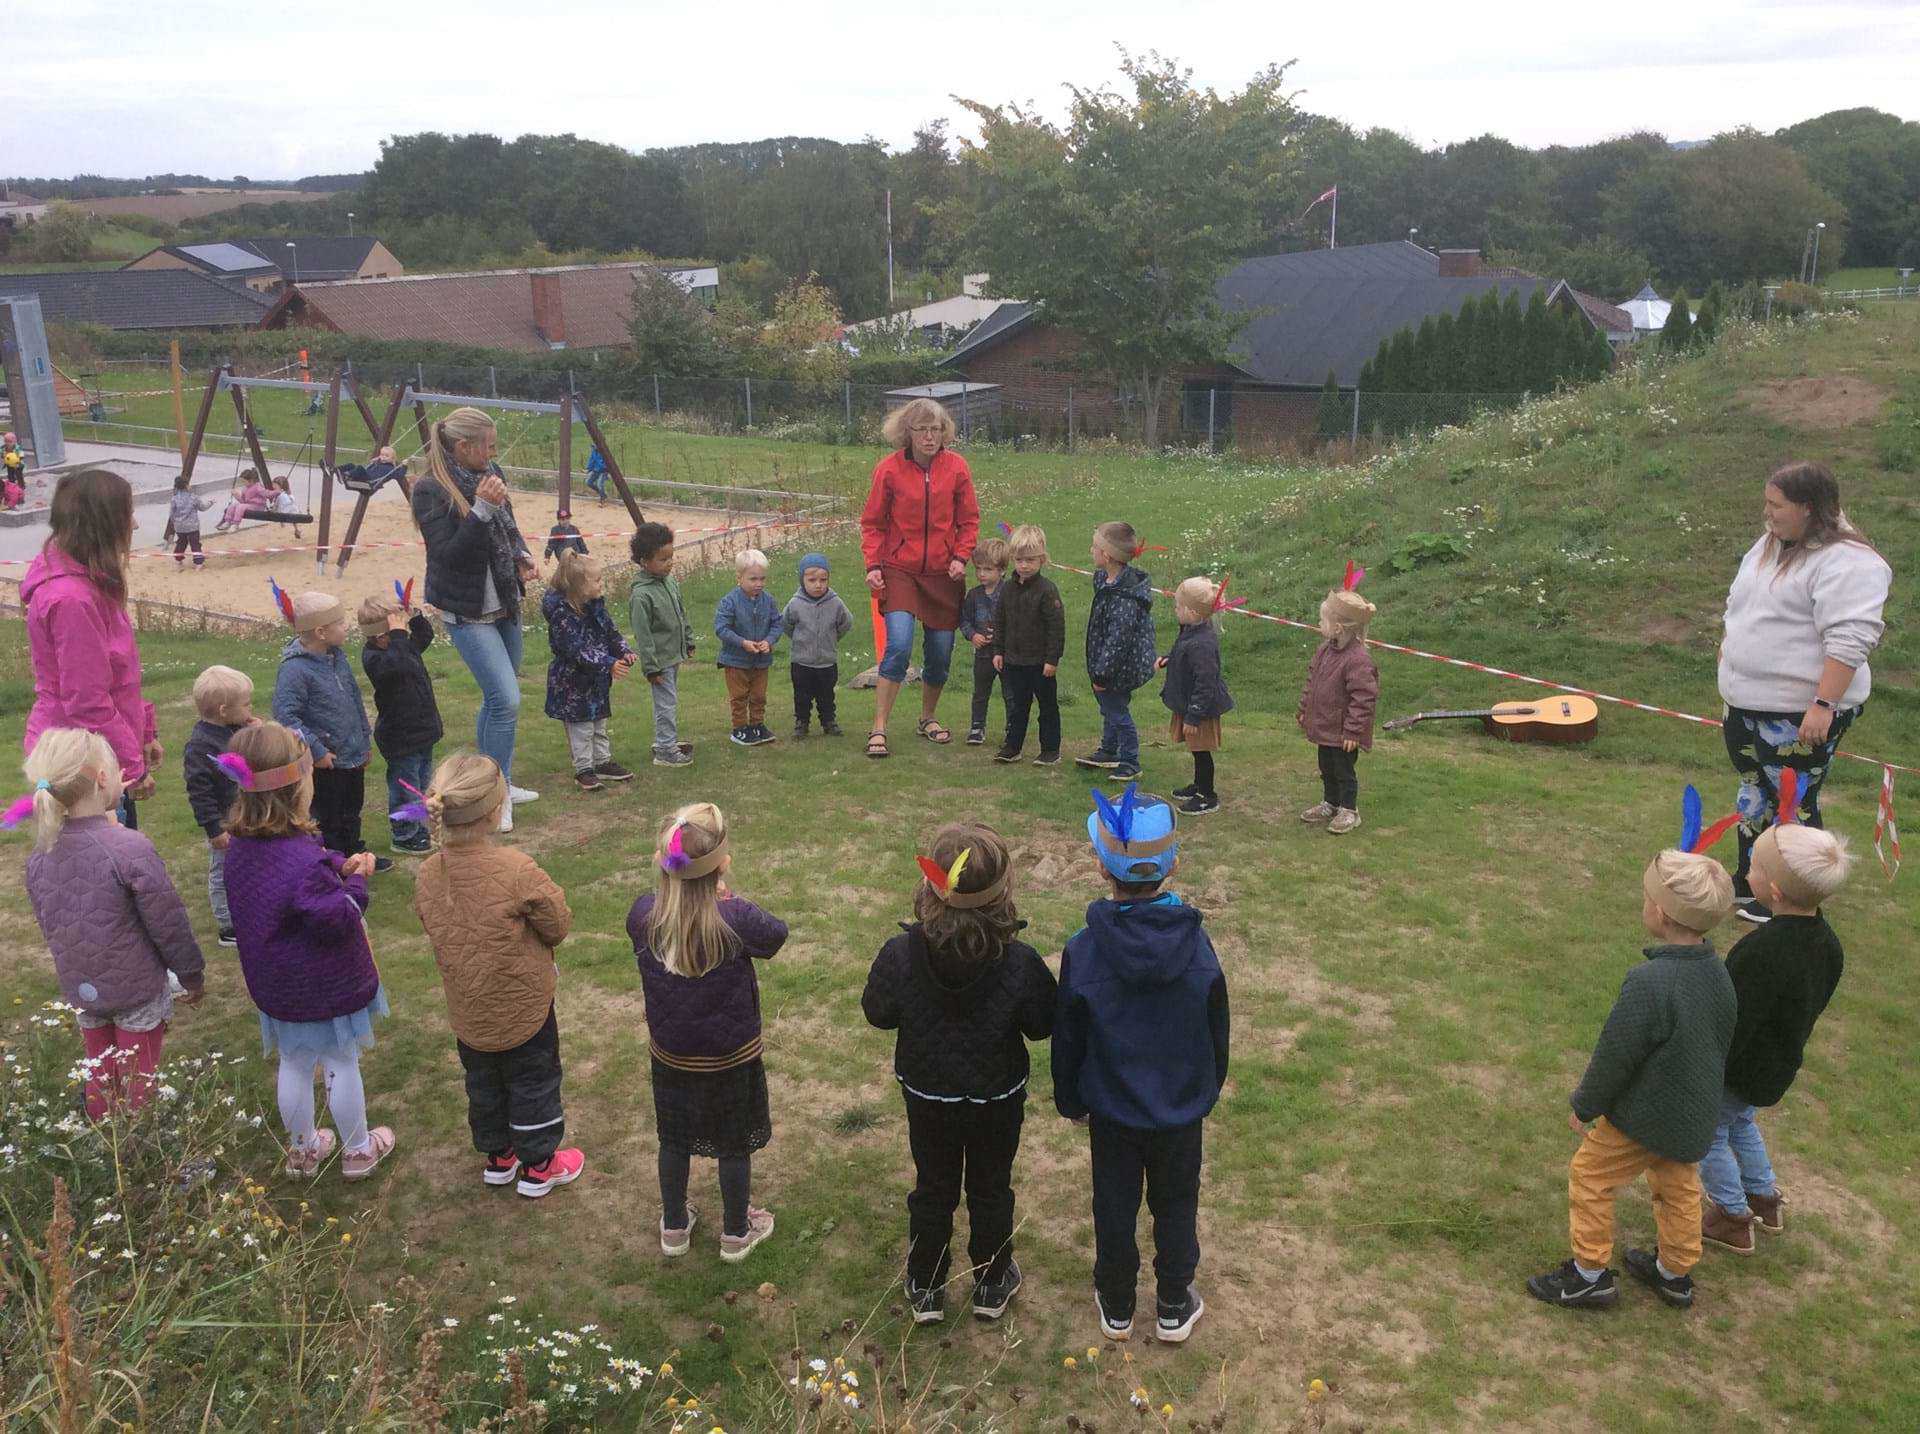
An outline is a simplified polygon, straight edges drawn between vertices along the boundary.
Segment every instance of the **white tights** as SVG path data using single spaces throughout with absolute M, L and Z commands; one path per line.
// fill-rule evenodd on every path
M 363 1154 L 370 1146 L 364 1087 L 358 1064 L 358 1050 L 353 1050 L 344 1060 L 333 1056 L 320 1056 L 317 1063 L 323 1073 L 327 1090 L 327 1101 L 344 1153 Z M 311 1151 L 315 1138 L 314 1058 L 306 1057 L 291 1058 L 283 1052 L 278 1075 L 278 1103 L 281 1116 L 297 1151 Z

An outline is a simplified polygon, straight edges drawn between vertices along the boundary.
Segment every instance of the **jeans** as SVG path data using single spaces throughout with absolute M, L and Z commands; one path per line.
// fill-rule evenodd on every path
M 518 678 L 522 657 L 523 632 L 517 616 L 490 622 L 449 619 L 446 624 L 450 640 L 481 688 L 482 700 L 476 723 L 476 745 L 481 753 L 494 759 L 510 782 L 521 695 Z
M 574 769 L 579 774 L 611 763 L 611 749 L 607 718 L 591 721 L 563 723 Z
M 208 871 L 207 886 L 210 908 L 218 929 L 223 932 L 231 930 L 233 925 L 226 893 L 224 875 L 225 850 L 215 848 L 210 844 L 208 848 Z
M 585 479 L 585 485 L 603 503 L 606 499 L 609 479 L 607 470 L 588 470 Z
M 364 804 L 366 766 L 352 768 L 334 767 L 314 770 L 312 774 L 313 792 L 310 815 L 320 829 L 323 844 L 329 849 L 349 856 L 365 850 L 362 834 L 362 811 Z
M 973 662 L 973 688 L 969 729 L 985 729 L 993 687 L 1000 674 L 994 667 L 990 650 L 986 647 L 974 649 Z M 1004 687 L 1003 683 L 1003 708 L 1004 704 Z
M 1834 712 L 1827 739 L 1810 753 L 1794 753 L 1802 714 L 1760 712 L 1728 707 L 1724 715 L 1723 736 L 1731 763 L 1740 779 L 1735 805 L 1741 819 L 1736 828 L 1738 853 L 1734 882 L 1737 896 L 1751 895 L 1749 881 L 1751 850 L 1760 835 L 1778 819 L 1779 779 L 1783 767 L 1797 770 L 1799 821 L 1812 828 L 1824 827 L 1819 807 L 1819 793 L 1839 743 L 1865 706 Z
M 653 749 L 656 754 L 669 755 L 677 752 L 677 683 L 678 665 L 664 669 L 658 682 L 650 682 L 649 687 L 652 700 L 653 720 Z
M 1317 749 L 1319 768 L 1323 784 L 1323 800 L 1333 808 L 1357 811 L 1357 769 L 1358 751 L 1348 752 L 1339 746 L 1319 745 Z
M 790 669 L 793 690 L 796 728 L 807 728 L 811 711 L 817 709 L 822 729 L 837 722 L 837 712 L 835 691 L 839 678 L 838 664 L 820 667 L 791 664 Z
M 1748 1193 L 1771 1197 L 1777 1193 L 1776 1177 L 1761 1133 L 1755 1120 L 1756 1109 L 1732 1090 L 1724 1090 L 1712 1146 L 1699 1163 L 1700 1180 L 1708 1197 L 1729 1214 L 1740 1216 L 1750 1213 Z
M 402 806 L 421 803 L 422 797 L 400 785 L 401 781 L 410 783 L 421 792 L 425 792 L 431 782 L 433 766 L 433 747 L 428 747 L 411 752 L 389 756 L 386 763 L 388 808 L 390 813 Z M 414 844 L 427 839 L 429 834 L 424 824 L 407 820 L 390 821 L 391 839 L 395 844 Z
M 1132 691 L 1108 690 L 1095 690 L 1095 700 L 1102 717 L 1102 732 L 1099 747 L 1125 764 L 1137 766 L 1139 762 L 1139 734 L 1130 709 Z
M 886 638 L 885 649 L 879 664 L 879 676 L 888 681 L 898 683 L 905 681 L 911 655 L 915 624 L 912 612 L 898 610 L 883 614 Z M 922 681 L 926 687 L 943 688 L 948 678 L 955 637 L 955 631 L 928 628 L 924 631 Z
M 1039 702 L 1039 730 L 1040 748 L 1043 753 L 1057 753 L 1061 745 L 1061 722 L 1057 691 L 1057 677 L 1044 677 L 1042 665 L 1025 666 L 1008 663 L 1001 670 L 1006 711 L 1006 726 L 1003 748 L 1016 754 L 1024 745 L 1030 711 L 1035 699 Z
M 496 1157 L 511 1148 L 526 1166 L 538 1166 L 550 1159 L 564 1138 L 565 1126 L 561 1094 L 562 1070 L 555 1013 L 551 1009 L 543 1025 L 521 1045 L 500 1051 L 479 1051 L 456 1039 L 457 1051 L 464 1071 L 470 1129 L 476 1150 Z
M 954 1214 L 964 1187 L 970 1223 L 968 1257 L 977 1278 L 1000 1278 L 1013 1256 L 1015 1200 L 1011 1177 L 1023 1123 L 1026 1095 L 1025 1090 L 993 1102 L 936 1101 L 904 1091 L 910 1148 L 915 1165 L 916 1183 L 908 1198 L 910 1248 L 906 1268 L 916 1290 L 944 1286 L 949 1273 Z
M 1199 1262 L 1197 1215 L 1202 1153 L 1202 1122 L 1164 1130 L 1137 1129 L 1107 1121 L 1095 1114 L 1089 1123 L 1095 1249 L 1094 1282 L 1107 1315 L 1118 1318 L 1131 1317 L 1140 1262 L 1135 1232 L 1144 1176 L 1147 1202 L 1152 1216 L 1158 1301 L 1169 1306 L 1183 1304 Z

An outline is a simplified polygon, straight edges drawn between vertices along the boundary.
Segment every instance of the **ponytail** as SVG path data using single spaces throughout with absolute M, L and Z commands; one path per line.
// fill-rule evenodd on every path
M 46 850 L 59 838 L 73 806 L 95 789 L 102 774 L 118 774 L 118 763 L 109 744 L 97 733 L 70 728 L 54 728 L 43 732 L 23 768 L 33 790 L 28 798 L 37 852 Z
M 459 407 L 431 425 L 432 440 L 426 446 L 427 476 L 437 484 L 458 517 L 464 519 L 471 510 L 471 506 L 452 475 L 452 450 L 455 443 L 479 441 L 496 429 L 493 420 L 482 411 L 471 407 Z

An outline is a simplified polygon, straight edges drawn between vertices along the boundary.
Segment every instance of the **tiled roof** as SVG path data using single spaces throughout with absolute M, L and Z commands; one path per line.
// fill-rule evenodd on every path
M 344 332 L 383 338 L 429 340 L 456 344 L 539 352 L 550 348 L 535 327 L 531 279 L 536 274 L 555 276 L 559 280 L 568 348 L 616 347 L 628 344 L 632 289 L 636 272 L 649 266 L 639 262 L 529 270 L 521 269 L 297 285 L 295 303 L 304 301 L 309 319 Z
M 371 235 L 345 236 L 295 235 L 291 236 L 246 238 L 234 242 L 290 274 L 295 266 L 295 254 L 290 254 L 286 246 L 290 242 L 296 245 L 297 267 L 303 283 L 356 277 L 378 239 Z
M 1597 327 L 1612 332 L 1632 332 L 1633 320 L 1625 309 L 1586 293 L 1570 287 L 1568 291 Z
M 155 330 L 252 327 L 274 302 L 271 297 L 190 269 L 75 271 L 0 276 L 0 294 L 37 294 L 48 322 L 98 324 L 116 330 L 147 329 Z
M 970 331 L 960 345 L 938 363 L 942 366 L 960 361 L 963 357 L 998 342 L 1024 324 L 1036 312 L 1038 305 L 1024 301 L 1007 301 Z

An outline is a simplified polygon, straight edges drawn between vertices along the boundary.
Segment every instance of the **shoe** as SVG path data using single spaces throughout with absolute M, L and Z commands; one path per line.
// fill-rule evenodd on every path
M 744 747 L 754 745 L 756 740 L 753 734 L 753 728 L 743 726 L 732 729 L 729 735 L 729 740 L 735 744 Z
M 521 1170 L 521 1163 L 510 1148 L 499 1155 L 489 1155 L 483 1167 L 483 1182 L 489 1186 L 502 1186 L 512 1183 Z
M 389 1127 L 374 1127 L 369 1133 L 369 1144 L 366 1150 L 357 1154 L 350 1151 L 343 1155 L 341 1162 L 342 1179 L 350 1182 L 367 1178 L 394 1148 L 396 1143 L 394 1132 Z
M 1609 1267 L 1592 1281 L 1588 1281 L 1577 1267 L 1575 1261 L 1568 1259 L 1553 1270 L 1528 1278 L 1526 1287 L 1529 1294 L 1546 1303 L 1577 1309 L 1596 1309 L 1610 1307 L 1617 1302 L 1618 1291 L 1617 1273 Z
M 1044 751 L 1040 752 L 1033 761 L 1033 765 L 1047 767 L 1057 766 L 1061 759 L 1061 755 L 1057 750 L 1052 752 Z
M 1360 827 L 1362 821 L 1358 813 L 1352 809 L 1337 809 L 1327 824 L 1326 831 L 1332 835 L 1343 835 L 1351 832 Z
M 669 767 L 681 767 L 693 764 L 692 755 L 677 749 L 668 753 L 655 752 L 652 759 L 653 765 Z
M 777 740 L 775 736 L 765 724 L 755 724 L 754 730 L 755 736 L 754 742 L 756 745 L 772 743 Z
M 313 1148 L 303 1153 L 297 1152 L 290 1153 L 285 1168 L 286 1174 L 299 1178 L 311 1178 L 316 1176 L 335 1148 L 337 1138 L 332 1130 L 316 1129 Z
M 797 723 L 793 729 L 792 736 L 795 740 L 803 740 L 807 738 L 809 734 L 809 729 L 807 725 L 803 723 Z
M 920 1290 L 909 1277 L 906 1283 L 906 1295 L 914 1324 L 926 1324 L 939 1323 L 944 1320 L 944 1289 L 940 1285 Z
M 541 1165 L 524 1167 L 517 1184 L 518 1194 L 528 1198 L 541 1198 L 555 1188 L 568 1184 L 577 1179 L 584 1169 L 585 1162 L 583 1153 L 577 1148 L 559 1149 Z
M 994 761 L 1003 764 L 1011 764 L 1020 760 L 1020 750 L 1016 748 L 1010 748 L 1003 745 L 994 755 Z
M 844 735 L 842 727 L 835 721 L 822 721 L 821 729 L 823 736 L 836 737 Z
M 977 746 L 985 744 L 986 738 L 985 728 L 980 726 L 969 727 L 965 741 L 967 745 Z
M 595 765 L 594 772 L 605 781 L 618 782 L 625 782 L 633 779 L 634 773 L 618 762 L 610 760 Z
M 1197 795 L 1199 789 L 1194 785 L 1190 783 L 1173 790 L 1170 794 L 1174 799 L 1183 800 Z
M 384 874 L 392 871 L 396 865 L 389 857 L 374 855 L 373 870 L 375 874 Z
M 432 839 L 424 834 L 411 840 L 394 839 L 390 840 L 390 850 L 403 855 L 429 855 L 433 849 Z
M 1113 752 L 1097 748 L 1094 752 L 1074 759 L 1077 766 L 1092 769 L 1104 769 L 1114 767 L 1119 761 Z
M 1191 816 L 1213 813 L 1219 810 L 1220 802 L 1217 796 L 1206 795 L 1196 792 L 1181 803 L 1177 809 L 1181 814 Z
M 589 792 L 604 790 L 604 785 L 597 773 L 591 769 L 585 769 L 575 772 L 575 780 L 580 789 Z
M 1324 800 L 1300 812 L 1299 821 L 1309 824 L 1326 824 L 1336 815 L 1336 808 Z
M 513 831 L 512 803 L 511 800 L 501 804 L 498 830 L 502 833 L 509 833 Z
M 692 756 L 696 746 L 691 742 L 678 742 L 676 745 L 677 750 L 683 755 Z
M 1106 780 L 1124 783 L 1137 781 L 1141 775 L 1141 769 L 1137 764 L 1128 762 L 1118 762 L 1106 771 Z
M 1204 1302 L 1196 1288 L 1190 1286 L 1185 1299 L 1180 1305 L 1170 1306 L 1162 1302 L 1158 1304 L 1155 1337 L 1163 1343 L 1184 1343 L 1190 1335 L 1195 1324 L 1205 1312 Z
M 1654 1290 L 1663 1302 L 1674 1308 L 1690 1308 L 1694 1301 L 1694 1283 L 1689 1273 L 1670 1280 L 1659 1271 L 1657 1247 L 1653 1252 L 1631 1247 L 1625 1254 L 1624 1263 L 1628 1273 Z
M 972 1299 L 972 1310 L 975 1317 L 985 1320 L 996 1320 L 1002 1316 L 1023 1282 L 1017 1263 L 1009 1259 L 1005 1272 L 996 1279 L 983 1279 L 975 1283 Z
M 1733 1215 L 1709 1199 L 1703 1202 L 1702 1225 L 1702 1240 L 1741 1255 L 1749 1256 L 1754 1253 L 1756 1243 L 1754 1229 L 1757 1220 L 1754 1214 Z
M 1108 1311 L 1097 1288 L 1094 1296 L 1102 1335 L 1111 1342 L 1125 1342 L 1130 1340 L 1133 1320 L 1130 1312 L 1124 1316 L 1115 1316 Z
M 233 948 L 237 947 L 237 934 L 233 928 L 219 928 L 217 935 L 217 943 L 220 947 Z
M 736 1236 L 723 1234 L 721 1240 L 721 1257 L 724 1262 L 736 1263 L 745 1259 L 752 1249 L 771 1235 L 775 1224 L 775 1218 L 772 1212 L 750 1206 L 748 1211 L 749 1227 L 747 1234 Z
M 662 1216 L 660 1227 L 660 1244 L 663 1255 L 672 1258 L 685 1255 L 690 1248 L 690 1236 L 699 1219 L 697 1210 L 689 1205 L 687 1209 L 687 1223 L 683 1228 L 672 1229 L 667 1226 Z
M 509 801 L 514 804 L 521 804 L 530 803 L 538 800 L 540 795 L 537 791 L 510 784 L 509 791 Z
M 1770 909 L 1756 897 L 1736 898 L 1734 914 L 1741 919 L 1755 925 L 1764 924 L 1771 920 L 1773 914 Z
M 1747 1196 L 1748 1203 L 1755 1216 L 1757 1229 L 1767 1234 L 1781 1234 L 1784 1230 L 1784 1206 L 1786 1199 L 1784 1193 L 1777 1191 L 1773 1196 L 1757 1195 L 1749 1192 Z

